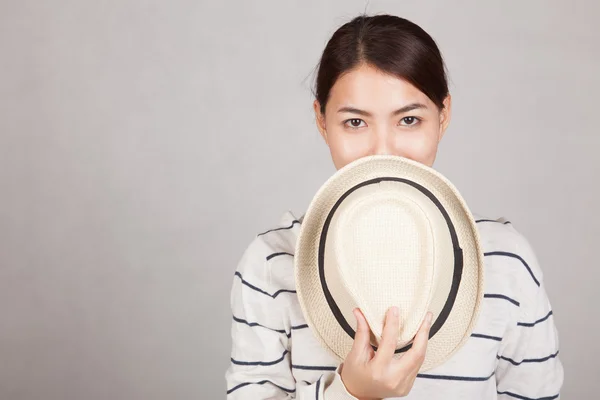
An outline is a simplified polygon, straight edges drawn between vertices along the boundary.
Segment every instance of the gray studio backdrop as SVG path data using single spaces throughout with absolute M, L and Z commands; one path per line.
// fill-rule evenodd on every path
M 600 322 L 597 308 L 600 178 L 598 111 L 600 88 L 600 7 L 596 1 L 369 1 L 161 1 L 121 0 L 97 1 L 0 1 L 0 400 L 39 399 L 225 399 L 224 372 L 229 363 L 230 325 L 229 293 L 237 261 L 255 234 L 276 225 L 285 209 L 301 214 L 320 185 L 334 170 L 326 148 L 313 124 L 311 74 L 326 42 L 337 26 L 363 11 L 396 13 L 420 24 L 437 40 L 449 66 L 454 116 L 435 166 L 458 186 L 474 211 L 490 217 L 505 216 L 530 239 L 542 266 L 560 334 L 562 359 L 567 373 L 563 398 L 590 399 L 597 397 Z

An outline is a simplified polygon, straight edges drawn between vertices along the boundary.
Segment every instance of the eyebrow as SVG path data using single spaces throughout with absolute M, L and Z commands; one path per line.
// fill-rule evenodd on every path
M 403 107 L 392 112 L 392 116 L 394 116 L 408 112 L 417 109 L 427 109 L 426 105 L 419 103 L 412 103 Z M 372 114 L 366 111 L 362 110 L 353 107 L 349 107 L 345 106 L 347 107 L 342 107 L 338 109 L 338 113 L 348 112 L 357 114 L 368 117 L 372 117 Z

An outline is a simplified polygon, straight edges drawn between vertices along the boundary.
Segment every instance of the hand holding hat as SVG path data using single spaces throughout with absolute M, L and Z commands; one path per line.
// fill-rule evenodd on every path
M 342 365 L 341 376 L 348 392 L 361 400 L 380 399 L 391 397 L 402 397 L 408 394 L 425 358 L 428 336 L 430 331 L 432 314 L 428 313 L 415 338 L 411 349 L 398 359 L 394 358 L 399 327 L 399 317 L 397 307 L 392 307 L 387 313 L 383 331 L 383 336 L 381 344 L 375 353 L 369 341 L 370 330 L 366 320 L 358 308 L 354 310 L 358 325 L 353 346 Z

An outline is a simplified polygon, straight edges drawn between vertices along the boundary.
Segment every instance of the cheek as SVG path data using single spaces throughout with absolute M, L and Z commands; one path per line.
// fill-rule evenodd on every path
M 436 132 L 412 132 L 402 135 L 398 135 L 395 141 L 395 154 L 400 155 L 430 166 L 432 165 L 436 155 L 438 147 L 438 136 Z
M 363 134 L 354 134 L 337 130 L 328 130 L 328 143 L 331 155 L 335 165 L 338 169 L 355 160 L 369 154 L 371 147 L 371 141 L 369 135 Z

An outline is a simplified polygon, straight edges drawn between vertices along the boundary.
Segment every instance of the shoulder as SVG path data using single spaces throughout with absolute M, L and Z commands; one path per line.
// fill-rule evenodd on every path
M 267 225 L 264 229 L 258 232 L 246 248 L 242 256 L 237 265 L 236 274 L 256 280 L 266 282 L 270 281 L 270 269 L 273 264 L 277 264 L 283 260 L 291 261 L 294 254 L 296 241 L 300 227 L 300 220 L 290 211 L 286 211 L 280 217 L 278 221 Z
M 271 250 L 278 252 L 288 252 L 293 253 L 295 248 L 296 240 L 298 236 L 302 218 L 298 218 L 290 211 L 286 211 L 281 216 L 278 222 L 272 224 L 265 230 L 256 235 L 255 242 L 261 243 Z
M 528 239 L 515 222 L 506 217 L 494 218 L 485 217 L 481 215 L 473 213 L 476 223 L 486 262 L 489 263 L 491 259 L 504 264 L 510 264 L 512 268 L 507 269 L 520 276 L 519 282 L 527 282 L 522 285 L 529 286 L 532 281 L 535 287 L 539 287 L 543 279 L 543 273 L 538 261 L 536 253 Z

